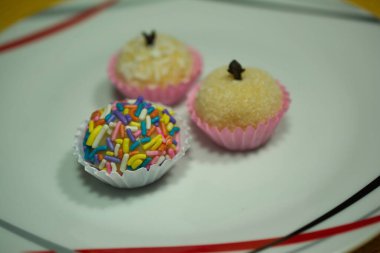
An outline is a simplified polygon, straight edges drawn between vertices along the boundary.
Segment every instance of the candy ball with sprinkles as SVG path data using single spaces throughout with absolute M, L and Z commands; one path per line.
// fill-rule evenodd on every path
M 146 101 L 141 96 L 134 100 L 129 100 L 117 101 L 109 104 L 105 107 L 93 112 L 87 124 L 82 144 L 84 157 L 84 160 L 93 167 L 108 174 L 117 174 L 121 176 L 128 172 L 143 170 L 149 171 L 153 165 L 161 165 L 167 161 L 172 161 L 181 150 L 180 128 L 172 110 Z

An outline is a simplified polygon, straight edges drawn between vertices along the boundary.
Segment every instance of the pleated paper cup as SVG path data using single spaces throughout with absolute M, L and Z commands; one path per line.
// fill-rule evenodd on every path
M 147 87 L 141 87 L 136 84 L 129 83 L 124 80 L 117 71 L 116 65 L 119 54 L 114 55 L 110 60 L 108 68 L 108 76 L 112 83 L 118 91 L 128 98 L 136 98 L 139 96 L 143 96 L 144 98 L 153 102 L 158 102 L 162 103 L 166 105 L 172 105 L 177 103 L 181 101 L 187 93 L 188 91 L 201 74 L 202 68 L 202 58 L 199 52 L 192 48 L 188 48 L 191 54 L 193 59 L 193 64 L 191 73 L 188 79 L 184 81 L 179 84 L 170 84 L 165 87 L 159 87 L 153 84 Z
M 83 141 L 87 128 L 88 120 L 84 121 L 78 128 L 75 136 L 74 147 L 74 155 L 76 156 L 79 163 L 84 166 L 85 171 L 101 181 L 112 186 L 119 188 L 132 188 L 141 187 L 152 183 L 158 180 L 174 166 L 185 154 L 190 147 L 190 142 L 191 140 L 189 132 L 189 128 L 183 119 L 177 119 L 180 127 L 180 138 L 178 152 L 172 159 L 168 158 L 161 164 L 157 164 L 151 165 L 149 169 L 142 167 L 136 170 L 127 170 L 121 175 L 118 173 L 113 171 L 109 173 L 105 170 L 99 170 L 84 159 Z
M 195 103 L 196 95 L 200 89 L 200 85 L 195 85 L 188 95 L 187 102 L 187 107 L 190 114 L 191 118 L 196 125 L 217 144 L 229 150 L 241 150 L 239 151 L 254 149 L 265 143 L 274 133 L 277 126 L 288 109 L 290 104 L 290 99 L 289 94 L 284 86 L 278 81 L 277 82 L 282 92 L 283 96 L 282 106 L 276 115 L 270 118 L 266 121 L 259 124 L 255 127 L 253 126 L 249 126 L 244 129 L 239 127 L 232 130 L 227 128 L 219 129 L 216 127 L 210 125 L 202 120 L 197 114 L 195 108 Z

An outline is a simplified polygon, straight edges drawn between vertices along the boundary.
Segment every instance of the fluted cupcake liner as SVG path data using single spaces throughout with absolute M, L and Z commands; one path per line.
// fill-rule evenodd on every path
M 121 175 L 118 173 L 113 171 L 109 173 L 105 170 L 99 170 L 84 159 L 83 141 L 87 128 L 88 120 L 84 121 L 78 128 L 75 136 L 74 145 L 74 155 L 76 156 L 79 163 L 84 166 L 84 170 L 93 176 L 105 183 L 118 188 L 132 188 L 141 187 L 153 183 L 159 179 L 173 167 L 185 154 L 190 147 L 190 139 L 189 128 L 184 120 L 178 119 L 180 128 L 181 126 L 179 147 L 176 155 L 171 159 L 167 159 L 161 164 L 152 164 L 149 169 L 142 167 L 136 170 L 127 170 Z
M 282 99 L 282 106 L 276 115 L 261 123 L 256 126 L 249 126 L 244 129 L 239 127 L 232 130 L 228 129 L 227 127 L 222 129 L 212 126 L 202 120 L 197 114 L 195 110 L 195 103 L 196 95 L 200 89 L 200 85 L 195 85 L 190 92 L 187 99 L 187 107 L 190 114 L 191 118 L 200 129 L 204 132 L 217 144 L 231 150 L 247 150 L 256 148 L 265 143 L 273 134 L 277 126 L 288 109 L 290 104 L 290 97 L 285 87 L 278 81 L 277 82 L 283 94 Z
M 164 87 L 155 87 L 153 84 L 152 87 L 141 87 L 135 84 L 129 83 L 122 79 L 117 72 L 116 64 L 117 65 L 118 54 L 114 55 L 110 60 L 108 68 L 108 74 L 109 78 L 118 91 L 128 98 L 137 98 L 138 96 L 142 96 L 148 100 L 155 102 L 159 102 L 168 105 L 172 105 L 177 103 L 183 99 L 185 95 L 200 75 L 202 70 L 202 65 L 203 65 L 201 56 L 199 52 L 192 48 L 188 48 L 191 54 L 193 59 L 193 64 L 191 73 L 188 79 L 184 81 L 179 84 L 171 84 Z

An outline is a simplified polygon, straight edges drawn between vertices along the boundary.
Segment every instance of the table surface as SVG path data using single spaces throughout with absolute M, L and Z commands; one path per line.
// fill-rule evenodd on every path
M 305 13 L 311 15 L 317 15 L 328 18 L 334 17 L 334 15 L 338 18 L 350 20 L 349 21 L 376 23 L 377 21 L 370 15 L 364 11 L 342 3 L 338 1 L 304 1 L 302 2 L 289 0 L 289 1 L 258 1 L 250 1 L 255 2 L 252 6 L 256 8 L 272 9 L 277 11 L 301 13 Z M 10 28 L 0 35 L 0 43 L 6 44 L 7 42 L 26 35 L 24 26 L 33 31 L 45 28 L 47 22 L 59 22 L 75 14 L 79 10 L 84 10 L 102 2 L 100 1 L 80 1 L 80 3 L 74 4 L 70 3 L 71 8 L 66 8 L 66 12 L 57 12 L 53 9 L 48 10 L 34 16 L 33 22 L 30 22 L 30 18 L 23 21 Z M 21 248 L 26 249 L 26 248 L 39 249 L 43 250 L 44 248 L 29 241 L 16 235 L 18 230 L 2 222 L 0 230 L 0 237 L 10 245 L 18 244 L 23 245 Z M 379 235 L 363 246 L 351 252 L 378 252 L 375 250 L 380 250 L 380 235 Z M 236 1 L 235 4 L 239 4 L 245 5 L 247 1 Z M 23 46 L 12 48 L 11 50 L 19 50 Z M 27 1 L 30 3 L 34 1 Z

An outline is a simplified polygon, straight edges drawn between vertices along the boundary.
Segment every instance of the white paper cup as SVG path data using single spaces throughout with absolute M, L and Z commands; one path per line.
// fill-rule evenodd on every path
M 152 183 L 158 180 L 182 158 L 190 147 L 190 142 L 191 140 L 189 132 L 189 127 L 184 120 L 177 118 L 180 128 L 180 136 L 179 149 L 176 155 L 171 159 L 167 159 L 161 164 L 155 164 L 150 166 L 149 171 L 147 168 L 143 167 L 133 171 L 129 170 L 125 171 L 122 176 L 116 172 L 109 173 L 104 170 L 99 170 L 91 164 L 84 160 L 83 141 L 87 126 L 88 120 L 84 121 L 78 128 L 75 136 L 74 147 L 74 155 L 76 156 L 79 163 L 84 166 L 84 170 L 101 181 L 117 188 L 132 188 L 141 187 Z

